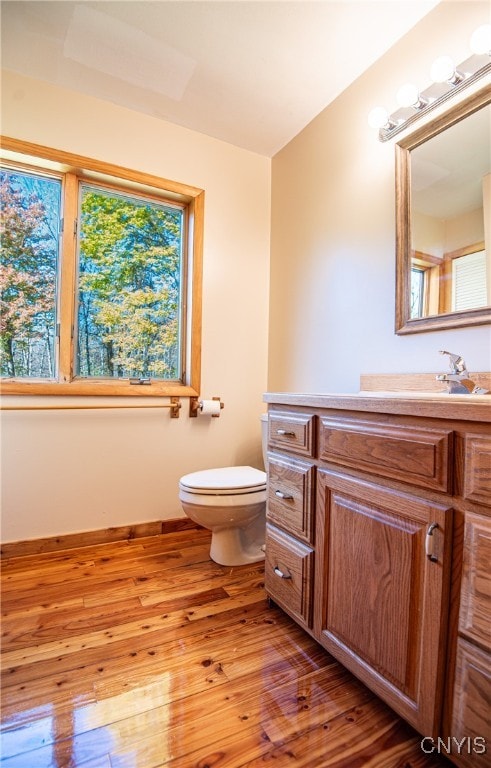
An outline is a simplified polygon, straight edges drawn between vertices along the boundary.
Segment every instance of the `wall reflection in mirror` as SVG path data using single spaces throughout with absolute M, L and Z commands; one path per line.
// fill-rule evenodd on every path
M 479 92 L 444 115 L 400 142 L 396 147 L 397 169 L 397 272 L 398 278 L 396 332 L 405 333 L 491 322 L 491 97 L 489 87 L 485 92 Z
M 491 251 L 484 248 L 491 234 L 484 231 L 491 221 L 491 106 L 487 105 L 411 151 L 411 317 L 415 318 L 473 309 L 491 305 L 491 271 L 490 267 Z

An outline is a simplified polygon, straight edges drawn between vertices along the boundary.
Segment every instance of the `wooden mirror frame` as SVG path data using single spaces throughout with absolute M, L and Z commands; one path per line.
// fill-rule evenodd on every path
M 410 283 L 411 247 L 411 179 L 410 154 L 413 149 L 491 102 L 491 90 L 489 86 L 478 91 L 427 124 L 403 139 L 395 145 L 396 171 L 396 311 L 395 330 L 396 334 L 406 334 L 459 327 L 491 324 L 491 306 L 483 307 L 471 310 L 460 311 L 418 318 L 410 318 Z

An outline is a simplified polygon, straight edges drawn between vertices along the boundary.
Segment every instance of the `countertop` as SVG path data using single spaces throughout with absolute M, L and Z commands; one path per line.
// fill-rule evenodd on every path
M 264 394 L 263 401 L 268 404 L 289 406 L 386 413 L 402 415 L 485 422 L 491 423 L 491 395 L 451 395 L 446 392 L 385 392 L 363 391 L 356 393 L 306 393 L 268 392 Z

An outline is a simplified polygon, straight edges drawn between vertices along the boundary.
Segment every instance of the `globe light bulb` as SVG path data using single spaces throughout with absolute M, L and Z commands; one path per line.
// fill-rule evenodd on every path
M 386 125 L 389 121 L 389 116 L 387 110 L 383 107 L 378 106 L 371 110 L 368 116 L 368 122 L 371 128 L 379 129 Z
M 414 107 L 418 106 L 420 100 L 419 97 L 419 92 L 416 86 L 412 83 L 408 83 L 400 87 L 396 95 L 396 99 L 398 103 L 401 107 Z
M 436 83 L 450 82 L 455 76 L 455 65 L 451 57 L 447 56 L 441 56 L 433 62 L 430 74 L 431 80 Z
M 477 28 L 472 34 L 470 42 L 470 49 L 475 54 L 486 54 L 491 55 L 491 24 L 486 24 Z

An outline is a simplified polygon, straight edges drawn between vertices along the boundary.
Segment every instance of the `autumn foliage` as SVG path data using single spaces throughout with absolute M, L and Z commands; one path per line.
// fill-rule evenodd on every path
M 81 377 L 110 377 L 147 376 L 164 379 L 178 379 L 180 375 L 181 269 L 182 213 L 180 208 L 82 183 L 80 193 L 77 259 L 76 319 L 74 331 L 74 372 Z M 60 181 L 3 170 L 1 178 L 2 213 L 1 217 L 2 261 L 0 277 L 1 287 L 2 376 L 40 378 L 56 377 L 56 311 L 59 290 L 68 290 L 59 280 Z
M 0 318 L 2 362 L 1 371 L 3 376 L 18 377 L 49 377 L 54 375 L 55 300 L 57 268 L 57 239 L 49 220 L 45 205 L 39 193 L 39 185 L 37 191 L 28 176 L 24 183 L 16 175 L 2 172 L 0 182 L 1 209 L 0 228 L 2 259 L 0 266 L 1 313 Z M 47 186 L 45 198 L 55 205 L 56 191 Z

